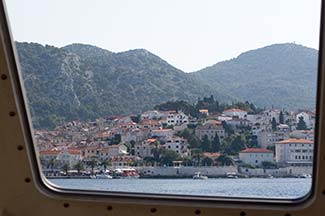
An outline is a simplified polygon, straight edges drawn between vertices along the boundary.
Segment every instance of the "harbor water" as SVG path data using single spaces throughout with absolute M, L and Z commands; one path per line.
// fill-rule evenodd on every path
M 210 178 L 206 180 L 182 179 L 50 179 L 49 181 L 59 187 L 67 189 L 93 190 L 119 192 L 149 193 L 160 194 L 188 195 L 201 196 L 241 197 L 248 198 L 269 198 L 292 199 L 299 198 L 305 195 L 311 190 L 311 178 L 240 178 L 236 179 L 218 178 Z

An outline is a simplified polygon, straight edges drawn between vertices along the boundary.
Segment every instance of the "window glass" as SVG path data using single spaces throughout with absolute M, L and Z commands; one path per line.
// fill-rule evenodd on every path
M 163 0 L 76 1 L 12 0 L 7 2 L 8 14 L 16 47 L 33 128 L 34 143 L 42 174 L 51 182 L 60 188 L 169 195 L 271 198 L 289 199 L 302 197 L 310 191 L 315 140 L 317 70 L 320 16 L 320 0 L 225 1 Z

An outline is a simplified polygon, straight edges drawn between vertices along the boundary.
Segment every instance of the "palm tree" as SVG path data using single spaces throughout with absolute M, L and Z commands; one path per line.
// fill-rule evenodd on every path
M 108 165 L 109 167 L 110 163 L 107 159 L 105 159 L 101 161 L 100 165 L 104 167 L 104 171 L 106 171 Z
M 74 165 L 74 169 L 76 169 L 79 176 L 80 174 L 80 173 L 84 168 L 82 161 L 79 161 L 78 163 Z
M 153 143 L 154 147 L 151 151 L 152 155 L 153 153 L 153 159 L 154 157 L 155 162 L 158 162 L 160 157 L 161 151 L 159 148 L 159 143 L 160 142 L 156 141 Z
M 69 168 L 69 164 L 64 164 L 61 168 L 62 170 L 65 174 L 67 177 L 69 175 L 68 171 L 70 167 Z
M 92 176 L 94 173 L 94 169 L 97 165 L 98 163 L 97 162 L 97 158 L 96 157 L 92 157 L 90 162 L 89 163 L 91 168 L 91 172 Z

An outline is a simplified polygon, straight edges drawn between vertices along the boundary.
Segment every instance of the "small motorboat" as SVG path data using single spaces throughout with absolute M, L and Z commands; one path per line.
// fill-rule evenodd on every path
M 96 179 L 113 179 L 113 177 L 111 175 L 107 174 L 97 174 L 96 177 Z
M 229 178 L 238 178 L 237 173 L 233 172 L 230 172 L 226 174 L 226 177 Z
M 194 176 L 193 175 L 193 179 L 197 179 L 204 180 L 208 179 L 208 177 L 203 175 L 202 176 L 200 172 L 196 172 Z

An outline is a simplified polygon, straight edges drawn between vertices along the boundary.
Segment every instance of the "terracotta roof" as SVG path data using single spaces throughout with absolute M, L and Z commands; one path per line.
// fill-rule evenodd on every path
M 151 143 L 157 141 L 156 139 L 151 138 L 144 141 Z
M 285 140 L 275 143 L 278 144 L 293 144 L 291 143 L 298 144 L 313 144 L 313 142 L 308 140 L 302 139 L 298 139 L 293 138 Z
M 146 119 L 144 120 L 142 120 L 139 124 L 143 125 L 147 124 L 154 125 L 159 125 L 160 127 L 160 125 L 159 121 Z
M 221 154 L 222 153 L 214 152 L 203 152 L 202 155 L 206 157 L 219 157 Z
M 260 148 L 246 148 L 246 149 L 241 151 L 240 153 L 273 153 L 273 151 L 271 150 Z
M 54 150 L 47 150 L 43 151 L 40 151 L 39 154 L 44 155 L 48 154 L 48 155 L 52 154 L 50 155 L 56 155 L 60 153 L 60 151 Z
M 75 155 L 80 154 L 80 150 L 73 149 L 69 149 L 66 151 L 70 154 L 77 154 Z
M 211 124 L 218 125 L 222 125 L 222 122 L 221 121 L 213 120 L 209 120 L 205 122 L 204 125 Z

